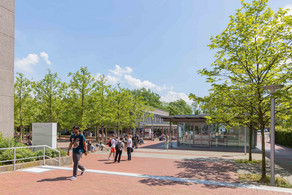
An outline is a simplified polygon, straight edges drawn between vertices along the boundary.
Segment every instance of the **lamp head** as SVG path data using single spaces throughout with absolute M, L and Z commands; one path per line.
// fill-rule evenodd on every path
M 278 90 L 284 87 L 284 85 L 270 85 L 262 87 L 265 88 L 263 89 L 271 93 L 272 94 Z

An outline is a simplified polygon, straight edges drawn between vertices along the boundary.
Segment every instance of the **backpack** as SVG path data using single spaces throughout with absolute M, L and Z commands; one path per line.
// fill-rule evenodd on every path
M 108 146 L 111 147 L 111 138 L 108 142 Z
M 121 150 L 122 152 L 122 142 L 120 141 L 119 140 L 116 146 L 116 150 L 120 152 Z

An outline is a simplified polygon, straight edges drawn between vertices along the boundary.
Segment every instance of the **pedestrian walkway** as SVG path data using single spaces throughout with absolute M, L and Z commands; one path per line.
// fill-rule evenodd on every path
M 0 174 L 0 194 L 79 194 L 169 194 L 263 194 L 281 194 L 292 193 L 291 189 L 272 188 L 265 186 L 261 186 L 243 185 L 238 183 L 238 177 L 235 164 L 232 158 L 241 158 L 243 154 L 237 153 L 176 150 L 147 149 L 139 148 L 134 151 L 132 161 L 127 161 L 124 152 L 120 163 L 114 163 L 107 160 L 108 152 L 100 151 L 82 157 L 81 162 L 87 169 L 83 176 L 78 176 L 76 181 L 69 180 L 72 175 L 72 166 L 64 167 L 41 167 Z M 151 144 L 151 141 L 145 144 Z

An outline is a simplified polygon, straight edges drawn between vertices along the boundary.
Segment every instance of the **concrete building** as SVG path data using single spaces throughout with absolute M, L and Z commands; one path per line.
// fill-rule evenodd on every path
M 15 6 L 15 0 L 0 0 L 0 130 L 4 137 L 13 137 L 14 133 L 14 26 L 15 12 L 14 14 Z

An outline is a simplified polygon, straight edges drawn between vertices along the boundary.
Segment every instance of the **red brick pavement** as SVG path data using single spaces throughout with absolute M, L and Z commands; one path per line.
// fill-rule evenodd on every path
M 231 188 L 208 185 L 179 182 L 122 176 L 100 174 L 87 172 L 83 176 L 79 176 L 75 181 L 68 180 L 72 175 L 72 171 L 60 170 L 53 170 L 48 172 L 38 173 L 32 173 L 19 171 L 0 174 L 0 195 L 13 194 L 40 194 L 44 195 L 49 194 L 76 194 L 80 195 L 87 194 L 161 194 L 229 194 L 242 194 L 283 194 L 281 193 L 258 190 L 239 188 Z M 229 182 L 237 182 L 238 180 L 234 164 L 229 162 L 202 160 L 198 160 L 186 159 L 182 160 L 155 158 L 137 157 L 133 157 L 132 161 L 126 161 L 126 156 L 123 156 L 121 163 L 115 163 L 107 160 L 107 155 L 98 154 L 90 154 L 86 157 L 84 156 L 80 162 L 88 169 L 122 172 L 154 175 L 179 177 L 206 180 Z
M 218 161 L 219 162 L 205 161 L 199 161 L 188 159 L 181 160 L 169 159 L 135 157 L 130 161 L 126 161 L 127 157 L 123 155 L 120 163 L 113 163 L 113 161 L 107 161 L 107 155 L 97 154 L 91 154 L 81 159 L 80 163 L 87 168 L 100 170 L 133 173 L 146 174 L 164 176 L 169 176 L 195 179 L 206 180 L 218 181 L 225 182 L 238 182 L 238 176 L 237 176 L 235 164 L 227 162 L 223 163 Z

